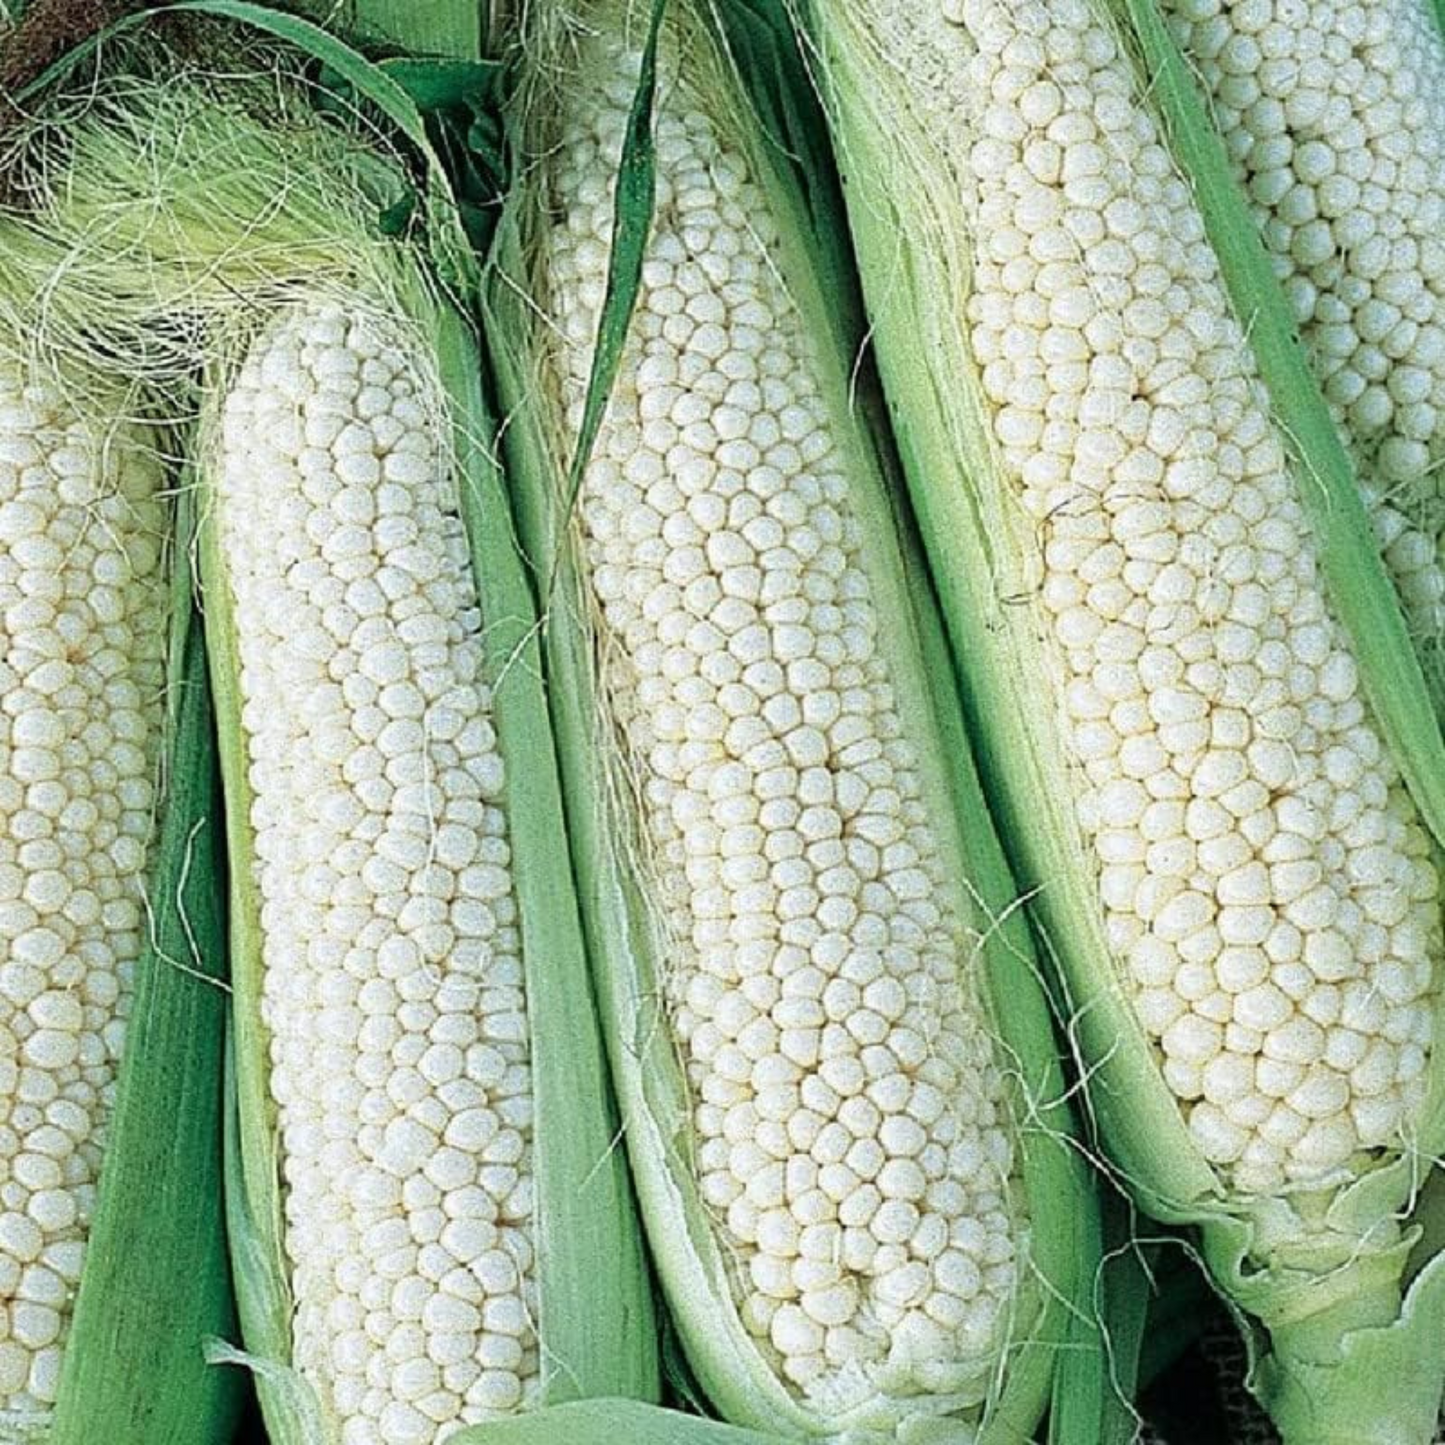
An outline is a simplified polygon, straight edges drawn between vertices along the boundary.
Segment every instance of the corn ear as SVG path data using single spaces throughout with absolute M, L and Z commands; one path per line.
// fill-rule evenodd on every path
M 923 575 L 883 481 L 876 444 L 850 404 L 845 294 L 823 289 L 828 252 L 797 177 L 778 158 L 799 153 L 762 128 L 717 33 L 688 12 L 612 5 L 584 5 L 571 17 L 536 6 L 529 108 L 520 135 L 522 185 L 504 220 L 488 332 L 507 416 L 504 438 L 522 537 L 544 599 L 546 660 L 584 911 L 631 1159 L 654 1256 L 688 1362 L 715 1409 L 732 1423 L 793 1438 L 1025 1439 L 1047 1400 L 1059 1350 L 1093 1278 L 1096 1220 L 1066 1136 L 1068 1114 L 1030 946 L 949 698 L 948 666 Z M 646 801 L 657 784 L 617 699 L 630 642 L 604 618 L 584 529 L 602 459 L 624 442 L 639 385 L 639 322 L 659 265 L 682 261 L 676 229 L 674 190 L 683 115 L 692 133 L 727 149 L 708 163 L 742 190 L 792 317 L 757 337 L 761 348 L 790 347 L 795 324 L 805 335 L 860 536 L 868 591 L 885 639 L 904 732 L 916 745 L 948 882 L 967 879 L 968 938 L 944 991 L 977 1001 L 990 1029 L 1017 1154 L 1017 1196 L 1027 1210 L 1019 1284 L 998 1337 L 964 1372 L 930 1364 L 859 1367 L 805 1391 L 745 1306 L 744 1246 L 703 1195 L 694 1117 L 697 1084 L 689 1082 L 673 1014 L 692 944 L 690 899 L 674 891 L 661 901 Z M 588 310 L 574 316 L 554 263 L 580 183 L 588 206 L 614 217 L 609 246 L 589 234 Z M 596 125 L 595 174 L 563 180 L 568 147 Z M 750 31 L 761 53 L 782 43 L 773 19 Z M 658 39 L 656 137 L 651 139 L 653 45 Z
M 1429 0 L 1405 0 L 1357 11 L 1275 10 L 1263 48 L 1239 12 L 1178 0 L 1157 6 L 1198 81 L 1288 300 L 1311 364 L 1356 467 L 1376 539 L 1394 581 L 1438 711 L 1445 705 L 1445 606 L 1441 513 L 1435 477 L 1442 445 L 1437 408 L 1445 386 L 1439 362 L 1441 260 L 1436 245 L 1441 141 L 1433 113 L 1445 67 L 1445 38 Z
M 191 699 L 200 655 L 189 650 L 189 600 L 160 433 L 145 399 L 101 352 L 56 346 L 33 290 L 8 270 L 12 257 L 29 251 L 26 214 L 6 209 L 0 281 L 6 404 L 5 679 L 7 832 L 3 1131 L 7 1141 L 0 1401 L 0 1437 L 53 1442 L 80 1438 L 100 1420 L 117 1440 L 215 1440 L 228 1435 L 238 1407 L 237 1382 L 204 1366 L 202 1339 L 234 1318 L 217 1193 L 194 1194 L 218 1177 L 220 1113 L 214 1071 L 219 1065 L 225 1006 L 224 958 L 211 935 L 217 880 L 207 827 L 212 768 L 205 698 Z M 31 181 L 30 156 L 18 145 L 6 180 L 20 190 Z
M 1238 316 L 1249 319 L 1249 338 L 1279 423 L 1297 457 L 1301 497 L 1314 527 L 1321 567 L 1342 625 L 1357 642 L 1366 694 L 1418 805 L 1436 839 L 1442 841 L 1441 728 L 1431 706 L 1430 682 L 1410 641 L 1408 623 L 1379 553 L 1354 466 L 1310 367 L 1292 314 L 1194 82 L 1155 5 L 1146 0 L 1112 0 L 1152 78 L 1152 93 L 1181 168 L 1208 201 L 1200 207 L 1209 237 L 1220 258 L 1221 275 Z
M 1098 114 L 1152 148 L 1171 140 L 1169 168 L 1117 158 L 1101 170 L 1086 161 L 1072 110 L 1060 122 L 1057 157 L 1079 142 L 1078 168 L 1062 170 L 1055 210 L 1045 196 L 1018 226 L 1026 244 L 1064 211 L 1080 231 L 1076 250 L 1038 259 L 1076 268 L 1088 289 L 1103 272 L 1105 223 L 1064 182 L 1123 195 L 1113 219 L 1132 226 L 1144 210 L 1129 194 L 1146 173 L 1156 191 L 1183 165 L 1201 214 L 1153 257 L 1160 271 L 1198 256 L 1206 229 L 1218 256 L 1217 314 L 1243 369 L 1269 383 L 1280 456 L 1289 451 L 1298 506 L 1309 519 L 1318 565 L 1371 711 L 1420 815 L 1439 838 L 1439 734 L 1397 604 L 1376 554 L 1347 462 L 1306 370 L 1264 258 L 1203 118 L 1183 105 L 1189 89 L 1159 25 L 1144 27 L 1143 6 L 1088 4 L 1049 6 L 964 4 L 894 25 L 882 6 L 800 6 L 847 186 L 850 219 L 895 427 L 938 585 L 983 769 L 1012 859 L 1064 973 L 1071 1027 L 1086 1062 L 1090 1106 L 1124 1183 L 1153 1214 L 1199 1227 L 1215 1284 L 1265 1326 L 1270 1340 L 1253 1380 L 1290 1441 L 1425 1439 L 1440 1397 L 1440 1373 L 1429 1357 L 1445 1304 L 1437 1261 L 1401 1290 L 1412 1231 L 1397 1229 L 1441 1140 L 1439 978 L 1423 986 L 1415 1009 L 1428 1065 L 1395 1132 L 1329 1169 L 1300 1167 L 1284 1186 L 1234 1180 L 1241 1144 L 1225 1132 L 1200 1145 L 1172 1083 L 1190 1072 L 1164 1056 L 1159 1026 L 1144 1024 L 1125 952 L 1132 935 L 1104 910 L 1094 824 L 1075 812 L 1085 768 L 1068 727 L 1053 631 L 1049 540 L 1095 515 L 1082 480 L 1075 508 L 1022 505 L 1017 471 L 1033 443 L 989 392 L 973 328 L 996 324 L 976 286 L 1006 261 L 987 251 L 1000 222 L 977 223 L 984 187 L 1003 188 L 1006 162 L 972 171 L 971 146 L 1043 144 L 1050 111 L 1076 104 L 1044 74 L 1036 95 L 1027 82 L 1046 35 L 1110 74 Z M 1018 87 L 1001 91 L 986 142 L 976 114 L 948 110 L 931 80 L 978 57 L 973 93 L 984 108 L 997 58 L 1017 35 Z M 1122 477 L 1097 488 L 1116 510 L 1127 492 L 1153 504 L 1154 483 Z M 1123 320 L 1100 283 L 1089 305 L 1102 333 Z M 1375 1382 L 1384 1375 L 1419 1384 L 1394 1395 L 1383 1418 Z M 1006 283 L 1028 298 L 1033 281 L 1026 253 Z M 1119 403 L 1149 410 L 1153 389 L 1141 381 Z M 1058 304 L 1070 327 L 1081 314 L 1072 293 Z M 1049 175 L 1049 152 L 1030 150 L 1027 161 Z M 1426 950 L 1430 969 L 1439 969 L 1438 937 Z M 1142 20 L 1139 33 L 1122 30 L 1126 14 Z M 1088 350 L 1050 359 L 1088 362 Z M 1418 822 L 1412 847 L 1426 860 Z

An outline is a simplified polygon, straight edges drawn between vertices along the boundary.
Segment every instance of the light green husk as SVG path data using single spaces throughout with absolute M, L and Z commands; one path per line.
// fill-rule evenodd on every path
M 665 100 L 700 106 L 737 138 L 766 187 L 786 240 L 776 265 L 818 335 L 839 434 L 846 439 L 870 577 L 895 665 L 903 713 L 925 756 L 927 794 L 952 799 L 956 828 L 942 843 L 976 895 L 983 945 L 966 966 L 981 967 L 992 1025 L 1007 1057 L 1030 1224 L 1030 1257 L 1001 1365 L 972 1400 L 878 1395 L 840 1417 L 800 1402 L 744 1328 L 733 1299 L 724 1249 L 698 1193 L 690 1135 L 691 1106 L 679 1059 L 659 1007 L 667 961 L 657 918 L 637 868 L 639 826 L 595 671 L 600 642 L 571 508 L 626 334 L 651 215 L 650 74 L 645 40 L 659 8 L 612 3 L 533 10 L 539 28 L 526 44 L 532 79 L 520 139 L 522 180 L 503 221 L 487 330 L 507 416 L 504 444 L 523 542 L 546 599 L 545 651 L 585 917 L 627 1140 L 654 1257 L 690 1367 L 718 1414 L 735 1424 L 797 1438 L 860 1441 L 1021 1441 L 1029 1437 L 1048 1399 L 1063 1344 L 1087 1310 L 1097 1258 L 1097 1221 L 1079 1162 L 1068 1141 L 1068 1109 L 1029 938 L 990 826 L 951 693 L 949 663 L 921 565 L 885 483 L 875 440 L 852 406 L 849 366 L 856 343 L 838 251 L 823 243 L 825 176 L 805 194 L 806 173 L 787 172 L 787 157 L 808 154 L 801 135 L 765 131 L 713 29 L 675 7 L 662 27 L 659 91 Z M 612 271 L 581 439 L 568 433 L 560 414 L 541 258 L 549 222 L 547 155 L 555 143 L 557 111 L 593 85 L 586 34 L 593 29 L 627 38 L 645 56 L 618 182 Z M 755 16 L 739 5 L 736 22 L 752 35 L 755 74 L 774 78 L 762 61 L 785 62 L 775 15 L 753 29 Z M 775 90 L 772 115 L 786 123 L 796 119 L 793 97 Z
M 314 1390 L 292 1367 L 290 1276 L 283 1247 L 282 1171 L 261 1004 L 262 955 L 233 608 L 226 567 L 208 511 L 212 405 L 271 308 L 322 291 L 389 314 L 433 352 L 485 626 L 486 673 L 493 690 L 521 932 L 533 1087 L 536 1263 L 543 1406 L 595 1396 L 654 1397 L 658 1389 L 653 1314 L 586 969 L 539 665 L 534 612 L 495 463 L 475 336 L 429 270 L 422 219 L 435 224 L 447 277 L 465 282 L 468 262 L 437 173 L 421 197 L 410 197 L 407 173 L 343 100 L 330 121 L 317 118 L 286 51 L 269 50 L 274 74 L 167 70 L 163 54 L 134 76 L 101 77 L 67 131 L 33 249 L 36 259 L 63 250 L 68 279 L 50 298 L 59 334 L 113 347 L 137 368 L 176 382 L 201 375 L 196 466 L 201 503 L 199 561 L 226 802 L 234 1001 L 226 1194 L 243 1338 L 274 1445 L 331 1445 L 341 1433 Z M 312 47 L 409 138 L 426 141 L 420 116 L 394 82 L 329 36 L 314 37 L 282 15 L 267 28 Z M 380 220 L 406 201 L 421 243 L 384 236 Z M 227 3 L 204 7 L 251 20 L 257 7 Z
M 809 0 L 795 5 L 817 57 L 817 76 L 848 187 L 849 218 L 897 437 L 940 593 L 985 780 L 1020 880 L 1039 886 L 1030 905 L 1061 966 L 1069 997 L 1070 1025 L 1087 1071 L 1089 1108 L 1123 1181 L 1147 1211 L 1169 1222 L 1198 1226 L 1214 1284 L 1268 1332 L 1251 1381 L 1290 1445 L 1390 1445 L 1429 1440 L 1442 1390 L 1439 1340 L 1445 1328 L 1445 1265 L 1437 1257 L 1402 1289 L 1402 1275 L 1415 1233 L 1404 1222 L 1431 1159 L 1445 1142 L 1445 1011 L 1437 1010 L 1431 1085 L 1414 1137 L 1339 1189 L 1267 1198 L 1237 1197 L 1195 1148 L 1116 975 L 1088 857 L 1074 819 L 1060 742 L 1038 704 L 1046 693 L 1029 594 L 979 375 L 962 321 L 971 243 L 944 176 L 929 174 L 929 145 L 903 105 L 889 102 L 892 78 L 847 10 Z M 1427 824 L 1438 840 L 1445 820 L 1445 750 L 1393 590 L 1385 575 L 1344 451 L 1298 347 L 1286 308 L 1224 157 L 1153 8 L 1139 0 L 1095 0 L 1129 36 L 1182 166 L 1196 187 L 1234 308 L 1243 318 L 1290 449 L 1335 612 L 1352 636 L 1366 695 Z

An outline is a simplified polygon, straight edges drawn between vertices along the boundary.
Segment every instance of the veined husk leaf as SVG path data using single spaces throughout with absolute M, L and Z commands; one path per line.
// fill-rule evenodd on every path
M 927 794 L 953 801 L 941 823 L 952 870 L 975 890 L 982 944 L 962 966 L 982 970 L 989 1015 L 1007 1064 L 1029 1210 L 1027 1283 L 1018 1293 L 1004 1358 L 980 1399 L 904 1400 L 882 1389 L 844 1414 L 827 1416 L 795 1397 L 741 1323 L 723 1248 L 700 1198 L 692 1156 L 691 1100 L 661 1005 L 667 962 L 664 928 L 639 876 L 640 824 L 596 671 L 600 641 L 574 520 L 577 488 L 625 340 L 651 217 L 650 46 L 660 6 L 608 4 L 577 7 L 576 30 L 626 35 L 642 55 L 642 84 L 629 121 L 616 194 L 612 264 L 580 440 L 565 431 L 548 347 L 549 303 L 541 278 L 548 210 L 546 163 L 558 109 L 592 85 L 584 41 L 566 58 L 548 48 L 547 20 L 565 29 L 564 10 L 542 17 L 543 39 L 528 47 L 535 70 L 519 141 L 521 183 L 503 220 L 487 330 L 506 413 L 504 442 L 522 539 L 544 595 L 545 653 L 585 917 L 632 1165 L 655 1260 L 691 1369 L 722 1418 L 796 1440 L 1021 1441 L 1029 1436 L 1047 1400 L 1058 1352 L 1091 1285 L 1098 1249 L 1094 1208 L 1070 1143 L 1062 1080 L 1029 942 L 950 696 L 949 666 L 924 573 L 884 478 L 875 440 L 852 404 L 849 367 L 858 335 L 850 331 L 846 296 L 827 288 L 835 253 L 815 250 L 822 218 L 809 210 L 826 190 L 804 194 L 786 167 L 791 137 L 765 132 L 714 30 L 676 7 L 661 26 L 659 104 L 681 95 L 727 123 L 764 183 L 786 239 L 776 265 L 816 333 L 839 434 L 845 439 L 871 583 L 898 668 L 901 713 L 926 752 Z M 766 27 L 753 35 L 759 56 L 782 37 Z M 785 98 L 775 93 L 776 117 L 790 114 Z
M 555 1406 L 516 1419 L 465 1429 L 451 1438 L 459 1445 L 554 1445 L 565 1440 L 570 1445 L 613 1445 L 620 1439 L 638 1445 L 782 1445 L 782 1436 L 739 1428 L 670 1409 L 626 1399 L 599 1399 Z
M 359 123 L 315 116 L 281 51 L 276 76 L 239 75 L 222 87 L 203 69 L 117 79 L 67 133 L 65 184 L 44 224 L 63 244 L 72 270 L 115 309 L 75 307 L 60 318 L 74 335 L 99 334 L 134 342 L 138 366 L 165 376 L 201 370 L 201 424 L 195 445 L 202 597 L 226 798 L 234 1000 L 229 1070 L 234 1102 L 228 1135 L 227 1204 L 243 1338 L 275 1445 L 329 1445 L 341 1432 L 312 1386 L 292 1367 L 292 1281 L 284 1247 L 282 1166 L 275 1105 L 268 1086 L 269 1041 L 260 1008 L 263 960 L 233 598 L 211 511 L 212 397 L 227 385 L 244 347 L 275 307 L 321 295 L 389 316 L 431 356 L 444 398 L 445 428 L 484 619 L 485 672 L 493 690 L 521 934 L 534 1100 L 535 1262 L 544 1405 L 601 1395 L 655 1397 L 658 1387 L 652 1308 L 586 967 L 540 672 L 532 597 L 519 559 L 496 464 L 475 336 L 431 271 L 424 243 L 385 236 L 380 219 L 414 185 L 401 162 Z M 426 134 L 405 90 L 329 36 L 320 57 L 414 140 Z M 470 263 L 454 216 L 443 226 L 443 271 L 464 282 Z M 440 171 L 426 181 L 419 212 L 449 214 Z M 217 0 L 200 8 L 250 21 L 263 8 Z M 265 27 L 287 39 L 310 43 L 299 22 L 282 15 Z
M 906 107 L 889 102 L 895 81 L 848 12 L 812 0 L 794 6 L 808 35 L 847 188 L 849 217 L 894 427 L 938 586 L 980 763 L 1009 853 L 1063 976 L 1070 1028 L 1086 1071 L 1089 1109 L 1122 1181 L 1149 1212 L 1171 1223 L 1197 1225 L 1215 1285 L 1269 1330 L 1270 1354 L 1259 1362 L 1254 1382 L 1290 1442 L 1426 1440 L 1440 1398 L 1441 1368 L 1428 1362 L 1445 1322 L 1445 1273 L 1431 1266 L 1416 1276 L 1402 1302 L 1401 1277 L 1413 1232 L 1403 1224 L 1426 1169 L 1445 1141 L 1445 1010 L 1435 1009 L 1432 1077 L 1413 1134 L 1355 1179 L 1329 1189 L 1262 1197 L 1236 1195 L 1195 1147 L 1126 992 L 1106 937 L 1091 855 L 1070 803 L 1075 785 L 1051 714 L 1028 554 L 963 321 L 974 243 L 947 176 L 930 173 L 929 144 Z M 1189 89 L 1161 27 L 1146 37 L 1138 93 L 1157 96 L 1177 154 L 1199 193 L 1233 306 L 1245 323 L 1290 451 L 1336 613 L 1351 635 L 1366 694 L 1424 819 L 1441 837 L 1441 738 L 1394 593 L 1383 571 L 1344 451 L 1306 369 L 1257 236 L 1232 185 L 1217 138 L 1183 105 Z M 1413 1382 L 1381 1402 L 1376 1383 L 1385 1375 Z M 1111 0 L 1096 11 L 1147 9 Z

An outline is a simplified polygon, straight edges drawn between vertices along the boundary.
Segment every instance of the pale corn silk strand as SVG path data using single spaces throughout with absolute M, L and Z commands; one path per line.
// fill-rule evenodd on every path
M 444 430 L 441 391 L 417 338 L 376 311 L 322 301 L 285 306 L 255 339 L 221 405 L 215 504 L 220 550 L 234 599 L 263 939 L 263 1017 L 271 1037 L 270 1084 L 279 1108 L 285 1189 L 285 1249 L 293 1270 L 295 1363 L 339 1423 L 342 1445 L 418 1445 L 527 1404 L 540 1386 L 535 1322 L 531 1079 L 517 916 L 491 693 L 482 673 L 481 618 Z
M 1426 644 L 1432 681 L 1445 679 L 1445 658 L 1435 649 L 1445 638 L 1445 497 L 1438 472 L 1445 458 L 1445 40 L 1432 0 L 1162 0 L 1172 31 L 1212 97 L 1214 111 L 1329 400 L 1361 467 L 1375 529 L 1416 635 Z
M 1355 661 L 1322 591 L 1313 541 L 1242 332 L 1229 309 L 1195 199 L 1172 163 L 1115 35 L 1084 0 L 1020 3 L 962 0 L 909 9 L 867 0 L 875 40 L 957 189 L 976 253 L 964 322 L 988 400 L 997 453 L 1020 506 L 1021 535 L 1037 539 L 1041 612 L 1062 735 L 1078 779 L 1077 820 L 1093 847 L 1109 939 L 1138 1014 L 1199 1149 L 1244 1194 L 1325 1182 L 1407 1133 L 1424 1093 L 1439 929 L 1436 876 L 1425 835 L 1362 700 Z
M 144 888 L 165 714 L 164 661 L 168 590 L 163 567 L 166 521 L 162 469 L 143 430 L 117 421 L 120 398 L 72 388 L 8 359 L 0 363 L 0 1415 L 41 1415 L 54 1403 L 72 1301 L 82 1268 L 138 957 L 146 931 Z
M 931 800 L 923 797 L 915 740 L 905 734 L 839 446 L 804 321 L 776 272 L 777 223 L 747 159 L 667 75 L 658 119 L 656 215 L 631 335 L 579 502 L 591 588 L 600 609 L 604 695 L 640 799 L 650 902 L 671 935 L 661 969 L 666 1006 L 690 1087 L 701 1192 L 733 1269 L 740 1318 L 791 1389 L 827 1411 L 890 1382 L 898 1390 L 982 1390 L 1004 1337 L 1027 1227 L 999 1066 L 980 1019 L 962 886 L 941 867 Z M 545 286 L 558 327 L 568 428 L 579 427 L 608 262 L 614 177 L 639 59 L 620 50 L 597 61 L 605 82 L 572 104 L 553 170 L 556 224 L 547 247 Z

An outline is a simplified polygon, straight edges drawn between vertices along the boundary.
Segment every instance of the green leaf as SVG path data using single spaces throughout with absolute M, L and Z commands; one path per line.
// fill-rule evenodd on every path
M 378 61 L 377 69 L 395 80 L 423 113 L 494 101 L 503 69 L 497 62 L 426 59 L 409 56 Z
M 202 1349 L 209 1336 L 234 1334 L 236 1323 L 221 1204 L 221 1070 L 227 1008 L 222 815 L 205 660 L 199 627 L 183 627 L 172 700 L 175 721 L 169 754 L 169 778 L 150 893 L 151 933 L 136 967 L 136 991 L 129 1019 L 116 1104 L 49 1445 L 218 1445 L 230 1438 L 246 1385 L 241 1375 L 206 1365 Z
M 548 1405 L 612 1394 L 655 1400 L 660 1392 L 656 1321 L 637 1214 L 597 1012 L 565 827 L 561 784 L 552 736 L 534 597 L 518 547 L 501 472 L 494 451 L 495 427 L 482 392 L 476 337 L 457 312 L 446 306 L 437 318 L 435 337 L 442 379 L 451 400 L 461 507 L 478 588 L 498 742 L 504 757 L 508 830 L 521 933 L 533 1093 L 533 1162 L 538 1212 L 537 1291 Z
M 606 285 L 580 428 L 568 468 L 564 517 L 572 515 L 628 339 L 652 223 L 655 195 L 655 152 L 651 127 L 656 93 L 658 43 L 668 0 L 653 0 L 647 38 L 642 54 L 639 77 L 627 123 L 615 185 L 613 238 Z
M 1071 1445 L 1082 1438 L 1074 1414 L 1082 1405 L 1086 1420 L 1097 1429 L 1099 1445 L 1134 1445 L 1139 1421 L 1134 1405 L 1140 1385 L 1140 1360 L 1152 1290 L 1150 1267 L 1155 1249 L 1135 1239 L 1137 1213 L 1116 1193 L 1101 1182 L 1104 1251 L 1095 1283 L 1095 1308 L 1088 1313 L 1077 1356 L 1058 1376 L 1049 1422 L 1049 1445 Z
M 524 1416 L 467 1428 L 449 1437 L 452 1445 L 780 1445 L 784 1437 L 738 1428 L 674 1410 L 626 1399 L 598 1399 L 586 1402 L 554 1406 Z
M 443 56 L 464 61 L 477 59 L 482 52 L 484 17 L 480 0 L 347 0 L 339 20 L 369 44 L 386 46 L 420 56 Z

